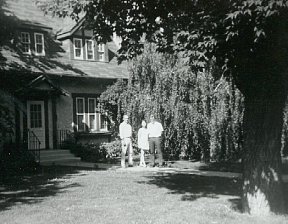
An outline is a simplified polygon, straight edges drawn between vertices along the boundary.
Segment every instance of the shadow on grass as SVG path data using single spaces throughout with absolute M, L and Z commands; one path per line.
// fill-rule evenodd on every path
M 240 199 L 241 191 L 241 180 L 236 178 L 216 177 L 201 176 L 197 175 L 185 174 L 176 174 L 166 174 L 154 176 L 149 176 L 147 181 L 139 183 L 152 184 L 156 185 L 159 187 L 168 189 L 170 194 L 178 194 L 182 195 L 181 198 L 182 201 L 194 201 L 202 197 L 216 199 L 220 198 L 221 195 L 231 196 L 236 198 L 229 199 L 232 208 L 238 211 L 241 211 L 241 203 Z
M 215 198 L 219 198 L 219 195 L 228 195 L 238 197 L 240 197 L 241 189 L 241 181 L 235 178 L 217 177 L 211 177 L 188 174 L 179 174 L 174 173 L 170 174 L 165 174 L 154 176 L 150 176 L 146 178 L 150 179 L 144 184 L 152 184 L 156 185 L 161 188 L 166 188 L 170 190 L 169 194 L 181 194 L 183 195 L 181 199 L 184 201 L 191 200 L 196 200 L 199 198 L 204 197 Z
M 0 183 L 0 211 L 7 210 L 11 208 L 16 205 L 23 204 L 31 204 L 38 203 L 42 201 L 48 197 L 55 196 L 66 191 L 67 189 L 75 187 L 81 187 L 80 184 L 67 181 L 69 179 L 74 175 L 86 175 L 80 173 L 82 169 L 70 167 L 50 166 L 52 167 L 44 167 L 34 172 L 26 173 L 22 173 L 18 175 L 9 176 L 9 174 L 1 174 Z
M 184 201 L 194 201 L 200 198 L 206 198 L 217 199 L 224 195 L 225 196 L 232 196 L 226 199 L 231 203 L 231 208 L 236 211 L 242 212 L 241 198 L 242 190 L 242 183 L 241 179 L 237 178 L 218 177 L 212 176 L 203 176 L 188 174 L 179 174 L 173 173 L 171 174 L 162 174 L 154 176 L 147 176 L 148 181 L 143 181 L 138 183 L 145 184 L 152 184 L 157 186 L 161 188 L 165 188 L 169 190 L 169 194 L 178 194 L 182 195 L 181 200 Z M 284 183 L 284 194 L 286 206 L 286 212 L 288 215 L 288 183 Z

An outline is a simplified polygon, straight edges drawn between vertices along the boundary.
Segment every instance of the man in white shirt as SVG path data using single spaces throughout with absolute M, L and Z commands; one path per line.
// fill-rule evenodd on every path
M 121 167 L 124 168 L 125 168 L 125 155 L 128 148 L 128 166 L 133 166 L 133 162 L 132 153 L 133 155 L 132 143 L 131 139 L 132 135 L 132 128 L 130 124 L 128 124 L 128 115 L 124 115 L 123 118 L 123 122 L 120 124 L 119 129 L 119 133 L 121 141 L 122 148 L 121 159 Z
M 161 138 L 163 130 L 162 124 L 156 121 L 154 115 L 151 115 L 150 118 L 150 122 L 147 126 L 147 128 L 149 136 L 149 141 L 150 159 L 150 166 L 155 166 L 155 149 L 156 149 L 158 154 L 159 166 L 162 166 L 163 164 L 163 156 L 161 146 Z

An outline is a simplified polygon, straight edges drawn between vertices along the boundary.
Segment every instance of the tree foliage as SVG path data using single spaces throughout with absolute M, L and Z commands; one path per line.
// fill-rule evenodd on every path
M 241 154 L 243 106 L 243 98 L 230 79 L 222 78 L 216 81 L 212 74 L 218 71 L 213 68 L 208 68 L 204 71 L 197 74 L 191 70 L 189 66 L 185 65 L 185 61 L 177 57 L 156 52 L 155 46 L 147 44 L 142 55 L 137 57 L 131 61 L 129 66 L 130 76 L 127 84 L 120 80 L 106 90 L 100 97 L 100 101 L 104 110 L 108 112 L 113 106 L 113 111 L 117 112 L 118 124 L 121 122 L 121 117 L 125 112 L 129 115 L 135 134 L 137 132 L 143 118 L 147 121 L 150 114 L 156 114 L 164 127 L 164 150 L 166 154 L 173 158 L 190 158 L 206 160 L 226 161 L 239 159 Z
M 105 41 L 110 40 L 114 33 L 122 38 L 121 49 L 119 50 L 120 60 L 134 57 L 143 51 L 142 37 L 149 42 L 156 43 L 158 51 L 173 52 L 182 52 L 193 67 L 198 68 L 203 68 L 206 62 L 214 57 L 222 68 L 229 68 L 234 70 L 233 75 L 244 75 L 241 71 L 250 67 L 250 62 L 259 62 L 263 57 L 259 58 L 266 50 L 280 49 L 274 53 L 287 54 L 285 49 L 279 47 L 287 42 L 287 36 L 284 31 L 287 30 L 287 12 L 288 4 L 287 0 L 213 0 L 208 2 L 204 0 L 184 0 L 180 1 L 168 0 L 146 0 L 142 1 L 130 0 L 112 0 L 108 1 L 102 0 L 84 0 L 80 1 L 70 0 L 66 1 L 58 0 L 38 0 L 38 5 L 45 9 L 47 13 L 52 11 L 54 15 L 65 17 L 69 16 L 76 19 L 85 15 L 85 26 L 93 30 L 96 38 Z

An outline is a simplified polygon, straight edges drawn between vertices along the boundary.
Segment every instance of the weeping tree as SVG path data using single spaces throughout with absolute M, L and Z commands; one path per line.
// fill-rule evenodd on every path
M 119 52 L 119 60 L 131 58 L 142 52 L 143 46 L 141 42 L 144 36 L 147 41 L 156 43 L 159 52 L 180 53 L 188 61 L 192 69 L 196 70 L 203 69 L 206 63 L 213 59 L 226 76 L 231 74 L 237 86 L 245 97 L 244 132 L 244 145 L 243 162 L 244 166 L 243 179 L 243 208 L 247 213 L 264 215 L 273 212 L 282 212 L 284 208 L 283 189 L 281 174 L 281 159 L 280 155 L 281 143 L 281 132 L 283 120 L 283 110 L 285 103 L 287 88 L 287 34 L 288 4 L 287 0 L 184 0 L 180 1 L 166 0 L 146 0 L 142 1 L 130 0 L 100 0 L 74 1 L 53 0 L 42 2 L 41 6 L 60 16 L 70 16 L 77 19 L 78 13 L 85 13 L 86 27 L 94 30 L 96 38 L 103 41 L 109 41 L 114 32 L 122 38 L 121 48 Z
M 117 119 L 118 126 L 123 114 L 128 114 L 132 125 L 136 133 L 141 123 L 142 119 L 148 120 L 150 114 L 155 114 L 161 121 L 164 127 L 164 136 L 163 141 L 165 154 L 171 158 L 176 158 L 199 159 L 206 161 L 234 161 L 238 159 L 242 149 L 241 145 L 243 112 L 243 98 L 230 79 L 224 78 L 217 79 L 211 74 L 218 72 L 214 67 L 207 68 L 205 72 L 198 72 L 197 75 L 183 59 L 175 55 L 156 52 L 155 45 L 151 44 L 145 44 L 143 53 L 129 61 L 129 78 L 127 82 L 120 80 L 108 88 L 100 96 L 101 107 L 104 113 L 112 114 L 111 118 Z

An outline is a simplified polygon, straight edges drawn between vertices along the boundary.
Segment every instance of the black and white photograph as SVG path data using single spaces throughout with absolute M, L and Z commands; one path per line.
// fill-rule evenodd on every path
M 288 0 L 0 0 L 0 224 L 281 224 L 288 224 Z

